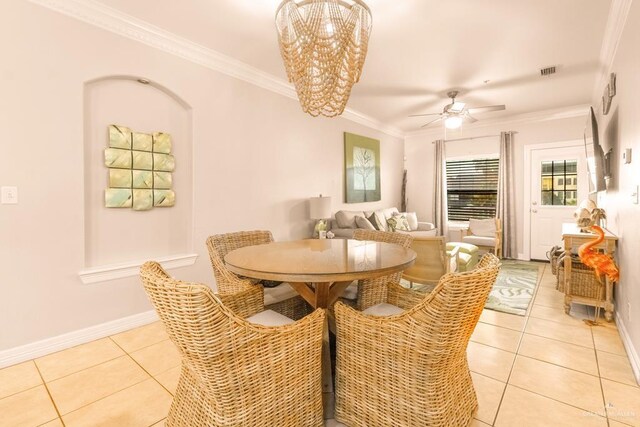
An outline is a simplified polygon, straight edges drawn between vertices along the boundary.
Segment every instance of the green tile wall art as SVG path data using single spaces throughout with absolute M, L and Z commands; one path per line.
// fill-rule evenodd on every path
M 175 168 L 175 159 L 171 154 L 172 142 L 170 134 L 159 132 L 151 134 L 135 132 L 125 127 L 117 125 L 109 125 L 109 147 L 105 149 L 105 165 L 109 168 L 108 187 L 105 192 L 105 207 L 110 208 L 131 208 L 138 211 L 150 210 L 154 207 L 170 207 L 175 205 L 175 194 L 172 188 L 172 173 Z

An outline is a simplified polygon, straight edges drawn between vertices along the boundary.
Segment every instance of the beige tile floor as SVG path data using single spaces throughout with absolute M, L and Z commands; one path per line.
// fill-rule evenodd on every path
M 469 362 L 480 405 L 472 426 L 640 426 L 640 389 L 635 380 L 615 325 L 590 327 L 581 320 L 590 314 L 584 307 L 575 306 L 571 317 L 563 314 L 562 295 L 554 289 L 555 280 L 546 265 L 540 264 L 539 285 L 528 315 L 523 317 L 485 310 L 468 347 Z M 163 425 L 179 375 L 179 356 L 160 322 L 152 324 L 0 370 L 0 426 L 144 426 Z M 334 427 L 341 425 L 332 420 L 326 425 Z

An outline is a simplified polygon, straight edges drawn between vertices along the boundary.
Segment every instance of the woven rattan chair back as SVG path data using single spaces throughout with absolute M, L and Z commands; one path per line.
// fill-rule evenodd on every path
M 412 238 L 410 235 L 396 232 L 391 232 L 374 230 L 360 229 L 355 229 L 353 235 L 354 240 L 368 241 L 372 241 L 397 244 L 405 248 L 409 248 L 412 242 Z
M 469 339 L 478 321 L 499 269 L 499 259 L 488 253 L 481 261 L 478 268 L 470 272 L 445 274 L 431 294 L 412 308 L 396 316 L 384 318 L 364 315 L 342 304 L 337 304 L 335 308 L 337 323 L 336 420 L 350 426 L 366 427 L 383 426 L 387 427 L 458 426 L 468 425 L 478 405 L 466 358 L 466 350 Z
M 414 307 L 413 311 L 422 324 L 428 325 L 428 332 L 433 335 L 434 340 L 428 344 L 436 356 L 429 363 L 439 361 L 446 363 L 464 356 L 469 339 L 474 330 L 499 271 L 500 260 L 493 254 L 486 254 L 482 259 L 477 268 L 469 272 L 459 273 L 450 273 L 442 277 L 440 281 L 436 287 L 420 306 Z
M 146 262 L 140 270 L 145 290 L 164 324 L 170 338 L 177 347 L 182 357 L 182 371 L 166 423 L 167 426 L 269 426 L 279 425 L 291 427 L 322 425 L 321 350 L 325 311 L 318 310 L 294 324 L 277 327 L 265 327 L 249 323 L 224 306 L 208 286 L 174 280 L 156 262 Z
M 387 302 L 387 292 L 388 294 L 387 284 L 391 282 L 399 283 L 402 273 L 393 274 L 372 279 L 360 280 L 358 283 L 358 289 L 356 307 L 359 310 L 363 310 L 380 303 Z M 406 248 L 410 247 L 413 239 L 410 235 L 401 233 L 372 230 L 356 229 L 353 235 L 354 239 L 364 241 L 372 241 L 396 244 Z
M 446 246 L 445 237 L 441 236 L 426 237 L 414 238 L 411 244 L 411 248 L 416 252 L 417 256 L 414 265 L 405 270 L 402 274 L 402 277 L 411 282 L 423 284 L 437 283 L 443 275 L 447 273 L 449 259 L 446 255 Z
M 245 279 L 241 278 L 227 269 L 223 258 L 230 252 L 243 247 L 264 244 L 273 242 L 273 237 L 271 231 L 261 230 L 254 231 L 245 231 L 214 235 L 208 237 L 206 241 L 217 287 L 219 292 L 226 293 L 234 293 L 246 289 L 246 285 L 252 285 L 256 281 L 249 279 Z

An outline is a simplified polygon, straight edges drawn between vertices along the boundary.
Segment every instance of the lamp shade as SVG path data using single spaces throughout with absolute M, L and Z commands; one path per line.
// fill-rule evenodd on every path
M 325 219 L 330 218 L 331 214 L 331 197 L 321 197 L 314 197 L 310 198 L 310 218 L 319 220 L 320 219 Z

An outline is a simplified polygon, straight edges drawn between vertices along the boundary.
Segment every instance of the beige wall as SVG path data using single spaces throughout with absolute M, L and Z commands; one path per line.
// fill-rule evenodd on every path
M 106 76 L 143 76 L 169 89 L 190 107 L 192 156 L 193 195 L 180 188 L 176 198 L 179 204 L 193 196 L 192 216 L 158 219 L 159 232 L 170 233 L 192 227 L 192 250 L 200 255 L 195 266 L 174 271 L 180 278 L 214 283 L 204 244 L 207 235 L 229 231 L 264 228 L 272 230 L 277 240 L 303 238 L 311 234 L 312 223 L 308 218 L 308 198 L 320 193 L 333 196 L 333 210 L 343 209 L 343 131 L 381 139 L 382 202 L 347 207 L 371 209 L 399 204 L 404 150 L 403 141 L 343 119 L 312 118 L 302 114 L 297 102 L 29 3 L 18 0 L 5 1 L 0 16 L 0 50 L 6 60 L 0 61 L 0 123 L 3 129 L 0 154 L 0 185 L 16 185 L 19 189 L 19 205 L 0 205 L 0 325 L 0 351 L 152 309 L 136 277 L 83 286 L 76 274 L 87 264 L 85 223 L 91 222 L 92 209 L 85 210 L 86 202 L 103 189 L 99 179 L 85 189 L 85 83 Z M 152 108 L 148 117 L 137 111 L 132 126 L 161 127 Z M 185 241 L 166 239 L 166 254 L 150 253 L 148 257 L 184 252 Z M 144 247 L 108 246 L 137 258 L 146 258 Z M 140 218 L 146 213 L 118 212 L 119 219 Z M 114 120 L 126 126 L 127 115 L 116 117 L 118 111 L 110 110 Z M 177 170 L 191 161 L 178 155 Z M 100 260 L 111 256 L 101 252 Z
M 640 102 L 640 65 L 638 54 L 640 43 L 640 3 L 633 2 L 630 11 L 611 71 L 617 73 L 617 94 L 613 99 L 611 110 L 607 116 L 603 116 L 599 107 L 598 112 L 599 133 L 605 152 L 610 148 L 614 149 L 612 166 L 613 178 L 606 192 L 599 193 L 598 204 L 607 211 L 608 227 L 619 236 L 617 259 L 620 267 L 620 282 L 615 288 L 616 309 L 618 313 L 618 320 L 622 322 L 632 342 L 636 355 L 640 354 L 640 267 L 638 260 L 640 252 L 640 228 L 638 224 L 640 217 L 640 205 L 633 203 L 631 195 L 640 183 Z M 631 148 L 633 152 L 631 164 L 624 164 L 622 154 L 625 148 Z M 600 98 L 593 100 L 593 105 L 600 105 Z
M 525 185 L 529 182 L 524 175 L 524 146 L 529 145 L 574 140 L 582 138 L 586 117 L 574 117 L 569 118 L 528 123 L 509 123 L 479 127 L 449 134 L 448 138 L 453 139 L 457 138 L 498 134 L 502 131 L 517 131 L 514 139 L 516 146 L 515 150 L 516 190 L 515 198 L 517 223 L 517 254 L 524 254 L 524 224 L 523 197 Z M 417 212 L 419 219 L 431 221 L 433 204 L 433 162 L 434 150 L 432 141 L 444 138 L 443 129 L 427 134 L 408 136 L 405 140 L 406 166 L 408 173 L 407 193 L 409 200 L 407 209 Z M 448 142 L 446 148 L 447 157 L 483 156 L 499 153 L 499 137 L 491 137 L 471 140 Z M 450 238 L 457 239 L 459 234 L 451 230 Z

